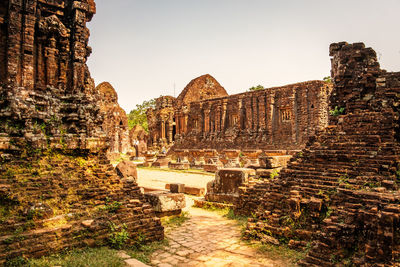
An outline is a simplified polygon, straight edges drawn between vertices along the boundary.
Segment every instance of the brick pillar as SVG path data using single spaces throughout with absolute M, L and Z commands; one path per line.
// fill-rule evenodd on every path
M 10 1 L 9 13 L 8 16 L 9 20 L 8 27 L 8 35 L 7 58 L 8 58 L 7 65 L 7 82 L 14 86 L 21 86 L 21 44 L 22 20 L 22 16 L 19 10 L 22 10 L 22 1 Z
M 265 125 L 266 120 L 265 116 L 266 116 L 265 112 L 265 108 L 266 98 L 265 94 L 263 94 L 259 96 L 258 107 L 258 121 L 259 129 L 264 131 L 266 127 L 266 123 Z
M 210 130 L 210 111 L 209 109 L 205 109 L 204 112 L 204 132 L 208 133 Z
M 222 132 L 225 132 L 225 128 L 227 112 L 226 113 L 227 109 L 227 101 L 225 100 L 223 100 L 222 109 L 222 115 L 221 128 Z
M 26 14 L 23 17 L 23 23 L 22 28 L 23 26 L 22 37 L 23 42 L 22 45 L 22 68 L 21 79 L 22 77 L 21 85 L 29 90 L 33 90 L 34 84 L 34 42 L 35 28 L 36 18 L 35 14 L 36 12 L 36 8 L 37 0 L 27 0 L 25 4 L 25 10 Z

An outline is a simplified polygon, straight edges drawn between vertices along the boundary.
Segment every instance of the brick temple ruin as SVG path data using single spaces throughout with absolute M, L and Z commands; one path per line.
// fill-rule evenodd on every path
M 136 172 L 131 163 L 117 166 L 117 172 L 109 163 L 106 154 L 125 152 L 132 146 L 136 148 L 135 156 L 145 155 L 146 141 L 153 148 L 169 147 L 177 162 L 172 163 L 166 154 L 158 157 L 155 166 L 200 166 L 217 171 L 217 179 L 209 184 L 208 200 L 233 202 L 237 214 L 252 215 L 244 236 L 259 239 L 264 243 L 285 244 L 294 249 L 308 249 L 308 255 L 298 263 L 302 266 L 333 266 L 337 265 L 378 266 L 397 266 L 400 260 L 400 170 L 399 119 L 400 73 L 381 71 L 375 52 L 361 43 L 337 43 L 330 46 L 333 85 L 322 81 L 311 81 L 228 96 L 223 87 L 209 74 L 192 80 L 177 98 L 166 96 L 156 100 L 156 109 L 148 111 L 150 135 L 138 126 L 128 132 L 125 113 L 118 106 L 115 90 L 106 82 L 96 88 L 85 63 L 92 49 L 88 46 L 89 33 L 86 24 L 96 12 L 94 0 L 2 0 L 0 5 L 0 264 L 21 256 L 40 256 L 73 247 L 102 245 L 106 243 L 114 225 L 121 230 L 124 223 L 133 243 L 137 236 L 145 236 L 148 241 L 163 239 L 163 228 L 148 200 L 156 202 L 160 207 L 159 212 L 165 212 L 153 193 L 145 197 L 136 183 Z M 271 176 L 267 169 L 285 166 L 280 174 Z M 227 166 L 240 167 L 243 159 L 247 169 L 217 169 Z M 179 208 L 184 199 L 179 195 Z
M 107 243 L 113 224 L 119 231 L 124 223 L 133 243 L 138 235 L 143 236 L 149 241 L 163 239 L 163 229 L 151 206 L 146 201 L 135 181 L 135 171 L 117 173 L 106 158 L 106 153 L 110 148 L 103 123 L 105 115 L 102 107 L 102 95 L 95 87 L 86 63 L 92 49 L 88 46 L 89 31 L 86 26 L 96 11 L 94 0 L 1 0 L 0 5 L 0 219 L 0 265 L 13 258 L 23 256 L 40 256 L 72 247 L 101 245 Z M 117 121 L 120 128 L 126 127 L 125 122 Z
M 286 243 L 293 248 L 310 247 L 308 254 L 299 264 L 303 266 L 381 266 L 398 266 L 400 258 L 400 220 L 399 165 L 400 158 L 399 119 L 400 73 L 393 73 L 381 70 L 374 49 L 364 47 L 363 43 L 348 44 L 343 42 L 332 44 L 330 50 L 332 65 L 331 75 L 334 83 L 334 88 L 330 98 L 330 110 L 344 109 L 330 117 L 329 124 L 325 129 L 317 133 L 302 152 L 298 153 L 276 179 L 267 179 L 242 186 L 236 213 L 254 215 L 246 232 L 247 236 L 258 238 L 267 243 L 279 244 Z
M 280 168 L 285 166 L 290 157 L 303 148 L 310 137 L 327 126 L 328 122 L 328 98 L 332 89 L 332 84 L 324 81 L 310 81 L 256 91 L 252 91 L 229 96 L 221 85 L 211 76 L 207 74 L 199 77 L 191 81 L 177 98 L 170 96 L 163 96 L 157 99 L 155 109 L 149 109 L 147 114 L 149 126 L 149 147 L 153 150 L 165 150 L 169 148 L 168 156 L 159 155 L 153 166 L 168 167 L 175 169 L 201 168 L 207 171 L 214 172 L 223 167 L 242 167 L 255 166 L 267 168 Z M 153 154 L 149 154 L 147 165 L 153 164 Z M 272 161 L 280 163 L 275 165 Z
M 307 139 L 317 131 L 327 126 L 328 120 L 328 107 L 327 100 L 332 88 L 330 83 L 322 81 L 312 81 L 271 88 L 228 96 L 226 92 L 214 78 L 209 75 L 204 75 L 191 81 L 177 98 L 166 96 L 158 98 L 155 110 L 148 110 L 148 116 L 151 146 L 161 146 L 174 144 L 174 149 L 260 149 L 271 150 L 298 149 L 304 147 Z

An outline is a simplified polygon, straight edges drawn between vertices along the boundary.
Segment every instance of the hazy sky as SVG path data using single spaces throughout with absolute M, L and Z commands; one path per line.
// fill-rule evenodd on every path
M 176 97 L 193 78 L 208 73 L 215 77 L 230 94 L 246 91 L 249 87 L 260 84 L 269 87 L 322 78 L 330 74 L 329 43 L 342 41 L 353 42 L 361 41 L 376 50 L 381 63 L 381 67 L 389 71 L 400 71 L 400 0 L 337 0 L 333 1 L 311 0 L 278 0 L 274 1 L 264 0 L 97 0 L 97 13 L 88 25 L 91 31 L 90 44 L 93 48 L 93 52 L 88 62 L 92 76 L 97 84 L 103 81 L 109 81 L 117 91 L 120 105 L 128 112 L 138 103 L 163 95 L 174 95 L 174 83 Z

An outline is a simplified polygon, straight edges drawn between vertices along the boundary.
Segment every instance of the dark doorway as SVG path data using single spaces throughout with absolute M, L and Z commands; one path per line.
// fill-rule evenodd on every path
M 174 121 L 172 132 L 172 141 L 175 141 L 176 129 L 176 125 Z

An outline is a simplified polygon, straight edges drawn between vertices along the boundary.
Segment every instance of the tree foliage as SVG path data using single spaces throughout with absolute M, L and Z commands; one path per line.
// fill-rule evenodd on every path
M 130 129 L 131 129 L 136 125 L 141 125 L 147 132 L 148 130 L 148 124 L 147 120 L 146 111 L 150 108 L 154 108 L 156 103 L 155 99 L 150 99 L 152 100 L 145 101 L 141 104 L 137 104 L 135 109 L 132 110 L 128 115 L 128 124 Z
M 247 91 L 256 91 L 265 89 L 264 86 L 260 85 L 256 85 L 258 86 L 254 86 L 248 89 L 250 90 Z

